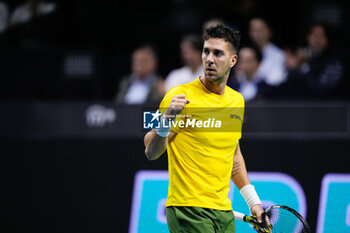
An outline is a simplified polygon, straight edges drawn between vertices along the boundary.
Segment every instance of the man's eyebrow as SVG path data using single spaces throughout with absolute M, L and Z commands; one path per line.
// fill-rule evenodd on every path
M 218 49 L 214 49 L 214 52 L 225 52 L 222 50 Z
M 211 49 L 207 47 L 203 47 L 203 51 L 204 49 L 211 50 L 214 52 L 224 52 L 224 50 L 218 49 Z

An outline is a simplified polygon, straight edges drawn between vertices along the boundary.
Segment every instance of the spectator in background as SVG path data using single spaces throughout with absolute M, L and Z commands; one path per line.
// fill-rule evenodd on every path
M 8 23 L 8 19 L 9 15 L 8 8 L 6 4 L 7 3 L 1 2 L 0 3 L 0 34 L 4 31 L 6 30 Z
M 343 70 L 342 62 L 332 46 L 330 42 L 329 29 L 324 25 L 315 23 L 310 26 L 307 36 L 307 47 L 298 49 L 294 52 L 288 50 L 286 51 L 287 65 L 289 72 L 287 86 L 291 87 L 295 82 L 301 93 L 301 97 L 330 97 L 330 95 L 337 95 L 336 90 L 342 80 Z
M 188 83 L 193 81 L 200 76 L 204 75 L 203 71 L 201 55 L 202 51 L 202 41 L 200 37 L 196 35 L 186 35 L 182 40 L 180 45 L 181 53 L 181 57 L 185 66 L 174 70 L 170 72 L 165 81 L 165 90 L 167 91 L 173 87 L 182 84 Z
M 14 11 L 10 17 L 10 25 L 12 26 L 20 23 L 24 23 L 30 21 L 33 17 L 49 14 L 55 11 L 56 5 L 55 3 L 49 3 L 39 0 L 27 0 L 27 2 L 17 7 Z
M 287 74 L 285 64 L 285 56 L 283 51 L 271 42 L 272 34 L 271 28 L 268 24 L 266 20 L 259 18 L 254 18 L 250 20 L 249 27 L 249 34 L 252 42 L 256 44 L 261 51 L 263 56 L 262 60 L 260 64 L 258 72 L 261 77 L 264 77 L 264 81 L 269 85 L 273 86 L 277 86 L 284 82 Z
M 261 74 L 258 72 L 259 66 L 262 60 L 262 54 L 260 50 L 254 46 L 243 46 L 239 51 L 238 58 L 238 63 L 234 73 L 234 84 L 231 84 L 233 88 L 242 94 L 246 102 L 250 101 L 258 96 L 263 94 L 265 85 L 263 80 L 265 79 L 259 75 Z
M 158 60 L 157 55 L 155 49 L 151 46 L 145 45 L 138 48 L 133 52 L 132 57 L 132 67 L 131 65 L 132 72 L 130 75 L 123 77 L 119 83 L 118 91 L 116 97 L 116 103 L 134 104 L 155 103 L 159 103 L 164 93 L 163 88 L 164 81 L 156 74 Z

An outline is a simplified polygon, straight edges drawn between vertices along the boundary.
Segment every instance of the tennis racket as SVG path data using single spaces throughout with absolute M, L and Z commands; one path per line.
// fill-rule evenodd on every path
M 275 233 L 311 233 L 310 227 L 306 220 L 296 211 L 290 207 L 279 205 L 273 205 L 265 210 L 266 215 L 269 217 L 270 223 L 269 227 L 262 223 L 260 225 L 257 221 L 257 218 L 254 216 L 248 216 L 239 212 L 233 211 L 236 220 L 243 221 L 249 223 L 257 228 L 261 232 L 266 233 L 270 232 Z

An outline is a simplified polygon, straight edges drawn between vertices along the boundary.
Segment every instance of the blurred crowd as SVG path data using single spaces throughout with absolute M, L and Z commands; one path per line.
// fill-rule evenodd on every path
M 342 87 L 344 76 L 344 66 L 341 58 L 333 46 L 327 26 L 320 23 L 311 24 L 305 37 L 307 46 L 299 46 L 293 49 L 288 48 L 282 49 L 273 43 L 273 30 L 266 19 L 254 16 L 249 22 L 249 41 L 243 41 L 238 53 L 238 63 L 232 70 L 227 85 L 242 94 L 246 102 L 267 99 L 282 99 L 286 98 L 290 100 L 303 99 L 319 99 L 340 98 L 345 94 Z M 204 73 L 201 62 L 201 47 L 202 43 L 200 35 L 189 34 L 184 36 L 179 45 L 181 51 L 180 55 L 184 66 L 170 71 L 168 75 L 164 80 L 156 75 L 157 61 L 154 50 L 150 47 L 146 48 L 151 51 L 144 51 L 144 59 L 138 58 L 145 47 L 138 48 L 134 52 L 132 58 L 132 71 L 128 78 L 123 78 L 117 94 L 119 103 L 134 104 L 143 104 L 149 101 L 160 101 L 162 96 L 172 87 L 193 81 Z M 218 24 L 226 24 L 221 19 L 213 18 L 203 23 L 203 29 Z M 125 85 L 125 80 L 128 80 L 129 85 Z M 134 100 L 130 101 L 131 96 Z
M 241 17 L 238 26 L 245 27 L 243 31 L 247 36 L 242 39 L 238 54 L 238 63 L 231 71 L 227 85 L 239 92 L 244 96 L 246 102 L 268 99 L 286 99 L 290 100 L 305 99 L 317 99 L 344 98 L 348 97 L 347 92 L 345 69 L 345 62 L 333 36 L 329 25 L 319 22 L 314 22 L 308 26 L 308 31 L 303 35 L 305 43 L 297 45 L 281 47 L 274 43 L 274 38 L 278 33 L 267 19 L 252 15 L 249 19 Z M 145 43 L 134 48 L 130 56 L 130 73 L 113 78 L 117 80 L 115 88 L 114 99 L 117 103 L 132 104 L 139 104 L 158 103 L 169 89 L 177 85 L 190 82 L 203 75 L 203 70 L 201 57 L 202 43 L 201 33 L 196 32 L 183 34 L 177 45 L 169 44 L 168 47 L 177 46 L 179 52 L 178 56 L 182 63 L 180 66 L 175 65 L 165 74 L 160 75 L 159 69 L 161 64 L 159 53 L 157 43 Z M 57 9 L 59 2 L 39 0 L 18 1 L 17 5 L 8 6 L 8 2 L 0 1 L 0 44 L 3 35 L 17 27 L 37 19 L 53 14 Z M 201 31 L 217 24 L 226 24 L 238 30 L 235 20 L 227 21 L 220 18 L 210 18 L 203 21 Z
M 16 29 L 16 28 L 29 23 L 39 18 L 39 19 L 55 12 L 56 8 L 56 2 L 37 0 L 28 0 L 20 2 L 15 5 L 10 5 L 5 2 L 0 0 L 0 35 L 5 33 L 6 31 L 10 31 Z
M 4 31 L 8 27 L 12 27 L 19 24 L 28 22 L 29 21 L 34 17 L 42 15 L 44 15 L 52 13 L 55 9 L 55 3 L 51 3 L 45 2 L 38 0 L 28 0 L 22 4 L 18 5 L 12 12 L 9 12 L 9 10 L 7 6 L 4 2 L 0 2 L 0 32 Z

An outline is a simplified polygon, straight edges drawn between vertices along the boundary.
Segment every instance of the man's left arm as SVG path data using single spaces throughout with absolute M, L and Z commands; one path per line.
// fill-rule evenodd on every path
M 255 190 L 254 186 L 250 184 L 244 159 L 240 149 L 239 143 L 238 143 L 233 159 L 233 167 L 231 177 L 232 180 L 238 188 L 246 201 L 249 207 L 252 214 L 253 215 L 257 216 L 258 222 L 262 224 L 262 214 L 264 211 L 261 206 L 261 202 Z

